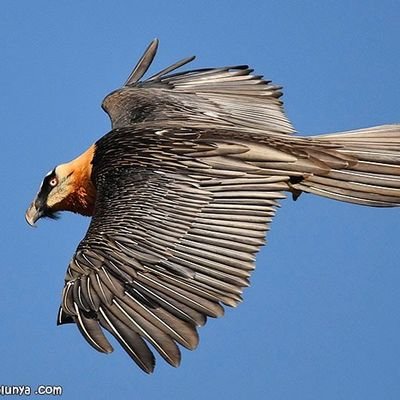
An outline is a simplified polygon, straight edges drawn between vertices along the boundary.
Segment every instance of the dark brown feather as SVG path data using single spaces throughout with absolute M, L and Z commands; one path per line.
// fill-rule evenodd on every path
M 102 105 L 112 120 L 113 130 L 98 141 L 92 149 L 90 184 L 97 189 L 92 221 L 68 268 L 58 322 L 62 324 L 74 321 L 87 341 L 100 352 L 111 352 L 112 348 L 102 332 L 102 327 L 110 332 L 138 365 L 146 372 L 152 372 L 155 364 L 150 345 L 171 365 L 178 366 L 180 362 L 179 344 L 193 350 L 198 344 L 197 328 L 205 324 L 208 317 L 221 317 L 224 312 L 223 305 L 235 306 L 240 302 L 243 289 L 248 286 L 256 254 L 265 241 L 265 234 L 285 193 L 290 191 L 296 198 L 303 191 L 353 203 L 377 206 L 400 206 L 400 127 L 396 125 L 370 128 L 354 132 L 304 138 L 289 135 L 293 130 L 283 111 L 280 88 L 256 75 L 246 66 L 203 69 L 171 74 L 172 71 L 190 61 L 186 58 L 144 81 L 140 81 L 154 58 L 158 43 L 154 41 L 140 60 L 124 86 L 106 97 Z

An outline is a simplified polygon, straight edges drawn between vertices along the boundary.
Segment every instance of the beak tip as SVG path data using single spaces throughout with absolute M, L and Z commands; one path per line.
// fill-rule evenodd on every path
M 34 204 L 31 204 L 31 205 L 28 209 L 25 214 L 25 219 L 28 224 L 32 227 L 37 227 L 35 223 L 39 218 L 39 214 Z
M 26 216 L 25 215 L 25 219 L 29 226 L 34 227 L 32 228 L 37 228 L 37 227 L 36 223 L 31 220 L 28 220 L 30 219 Z

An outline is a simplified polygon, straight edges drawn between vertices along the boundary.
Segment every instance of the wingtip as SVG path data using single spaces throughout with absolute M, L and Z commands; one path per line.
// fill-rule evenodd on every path
M 149 47 L 152 46 L 158 47 L 159 43 L 159 40 L 156 36 L 151 42 L 149 45 Z
M 159 43 L 159 39 L 155 38 L 149 44 L 141 57 L 131 73 L 128 78 L 124 85 L 125 86 L 133 85 L 139 81 L 147 71 L 151 64 L 157 52 L 158 47 Z
M 143 54 L 145 55 L 149 53 L 153 53 L 155 54 L 157 52 L 159 44 L 159 40 L 158 38 L 154 38 L 149 44 L 146 49 L 144 53 Z

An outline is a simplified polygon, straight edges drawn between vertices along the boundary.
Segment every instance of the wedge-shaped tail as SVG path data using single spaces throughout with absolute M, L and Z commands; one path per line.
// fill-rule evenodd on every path
M 348 166 L 343 166 L 340 159 L 330 156 L 330 152 L 314 156 L 331 167 L 328 172 L 323 169 L 310 174 L 297 183 L 293 184 L 293 188 L 302 191 L 315 194 L 334 199 L 363 205 L 385 207 L 400 205 L 400 125 L 384 125 L 358 130 L 318 136 L 313 138 L 322 144 L 327 144 L 333 147 L 334 154 L 344 157 L 342 161 L 347 159 Z

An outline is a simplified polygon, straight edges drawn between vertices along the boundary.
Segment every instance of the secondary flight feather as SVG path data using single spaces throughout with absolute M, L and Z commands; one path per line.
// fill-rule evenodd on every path
M 180 346 L 193 350 L 199 342 L 197 328 L 205 324 L 208 317 L 221 317 L 225 306 L 235 307 L 242 299 L 242 290 L 248 285 L 256 254 L 265 241 L 265 236 L 280 201 L 289 193 L 295 199 L 305 192 L 362 205 L 390 207 L 400 205 L 400 125 L 388 125 L 335 134 L 306 137 L 293 136 L 294 130 L 283 111 L 280 88 L 256 74 L 246 65 L 175 72 L 179 68 L 192 61 L 193 57 L 180 61 L 142 81 L 156 53 L 159 41 L 153 40 L 122 87 L 105 97 L 102 106 L 111 119 L 112 130 L 74 160 L 58 166 L 45 177 L 35 198 L 26 213 L 26 221 L 32 225 L 41 217 L 53 218 L 61 211 L 69 211 L 92 217 L 89 228 L 68 265 L 57 324 L 75 323 L 86 341 L 97 350 L 106 353 L 114 351 L 103 331 L 110 333 L 144 372 L 152 372 L 155 365 L 154 350 L 171 365 L 178 366 L 181 358 Z

